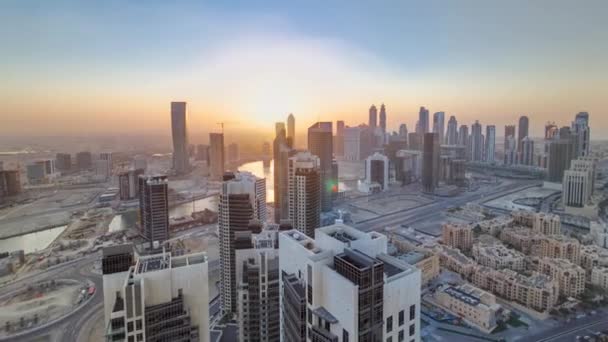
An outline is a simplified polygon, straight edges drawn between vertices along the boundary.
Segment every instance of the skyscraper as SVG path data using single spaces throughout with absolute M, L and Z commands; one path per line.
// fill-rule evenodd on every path
M 457 120 L 455 116 L 451 116 L 449 119 L 447 126 L 447 134 L 446 141 L 447 145 L 457 145 L 458 143 L 458 124 Z
M 168 195 L 168 180 L 166 176 L 150 176 L 140 175 L 139 179 L 140 227 L 142 231 L 142 235 L 151 242 L 163 242 L 169 238 L 169 218 Z
M 423 151 L 422 182 L 423 192 L 432 193 L 434 192 L 439 180 L 439 168 L 440 150 L 439 137 L 437 133 L 426 133 L 424 136 Z
M 136 169 L 122 172 L 118 174 L 119 186 L 119 195 L 121 200 L 130 200 L 138 197 L 140 193 L 139 188 L 139 176 L 144 174 L 144 169 Z
M 320 227 L 321 203 L 321 185 L 320 162 L 319 158 L 309 152 L 299 152 L 289 159 L 289 175 L 288 188 L 289 218 L 293 228 L 311 237 L 314 237 L 314 232 L 316 228 Z
M 384 191 L 388 190 L 389 184 L 389 158 L 383 154 L 376 152 L 369 156 L 365 161 L 365 180 L 367 184 L 373 184 L 375 183 L 380 185 L 380 190 Z
M 84 152 L 78 152 L 76 155 L 76 164 L 77 168 L 79 171 L 90 170 L 92 167 L 92 157 L 91 153 L 87 151 L 82 151 Z
M 223 176 L 225 169 L 225 158 L 224 137 L 223 133 L 210 133 L 209 135 L 210 145 L 209 149 L 210 171 L 210 177 L 215 180 L 221 180 Z
M 440 145 L 445 143 L 444 137 L 445 131 L 445 113 L 443 112 L 435 112 L 433 116 L 433 132 L 438 133 L 439 141 Z
M 377 109 L 375 105 L 372 105 L 369 109 L 369 117 L 368 124 L 372 129 L 376 129 L 374 128 L 377 127 Z
M 471 155 L 472 161 L 483 161 L 483 151 L 484 139 L 482 131 L 482 126 L 477 120 L 471 127 Z
M 418 124 L 420 132 L 424 134 L 425 133 L 429 132 L 429 110 L 424 107 L 420 107 Z
M 589 115 L 587 112 L 580 112 L 575 116 L 575 120 L 572 124 L 572 129 L 573 133 L 577 135 L 576 149 L 576 157 L 584 157 L 589 156 L 590 150 L 590 138 Z
M 117 245 L 102 249 L 103 294 L 106 341 L 196 341 L 205 342 L 210 341 L 209 324 L 208 262 L 205 253 L 189 254 L 180 256 L 165 252 L 139 257 L 134 264 L 133 246 L 129 245 Z
M 344 121 L 340 120 L 339 119 L 336 123 L 336 133 L 334 143 L 334 151 L 336 156 L 344 156 L 344 133 L 345 125 Z
M 504 141 L 503 150 L 507 152 L 507 148 L 506 147 L 508 144 L 509 137 L 512 136 L 515 140 L 516 136 L 516 126 L 514 125 L 507 125 L 505 126 L 504 137 Z
M 559 129 L 555 123 L 553 122 L 547 122 L 547 124 L 545 126 L 545 134 L 544 139 L 546 140 L 550 140 L 554 138 L 558 135 L 559 131 Z
M 266 221 L 266 204 L 265 179 L 256 177 L 252 174 L 247 172 L 225 174 L 219 199 L 218 227 L 219 231 L 220 253 L 220 263 L 221 303 L 224 313 L 237 313 L 236 264 L 235 260 L 236 236 L 250 231 L 249 225 L 252 220 Z
M 521 154 L 523 146 L 521 144 L 522 140 L 529 135 L 529 118 L 526 116 L 522 116 L 519 118 L 518 133 L 518 137 L 517 141 L 518 145 L 518 153 L 520 153 Z
M 379 125 L 383 133 L 386 133 L 386 118 L 387 120 L 386 113 L 386 109 L 384 104 L 382 104 L 380 109 L 379 120 Z
M 521 141 L 522 146 L 522 150 L 520 160 L 520 164 L 529 166 L 533 166 L 534 164 L 534 141 L 528 137 L 526 137 Z
M 404 123 L 399 126 L 399 135 L 407 139 L 408 135 L 408 131 L 407 124 Z
M 489 163 L 493 163 L 495 160 L 495 153 L 496 147 L 495 149 L 496 131 L 496 127 L 493 125 L 488 125 L 487 127 L 486 125 L 485 147 L 485 161 Z
M 187 115 L 186 102 L 171 102 L 171 119 L 172 129 L 173 151 L 173 168 L 176 173 L 181 174 L 185 173 L 190 169 L 188 150 Z
M 289 214 L 288 209 L 288 159 L 292 153 L 292 148 L 288 146 L 286 135 L 286 131 L 284 129 L 280 130 L 280 125 L 276 125 L 279 129 L 273 143 L 274 173 L 273 171 L 274 183 L 274 220 L 277 224 L 281 222 L 281 220 L 288 219 Z
M 295 148 L 295 119 L 294 114 L 290 113 L 287 119 L 287 138 L 290 143 L 290 147 Z
M 333 142 L 332 129 L 332 122 L 317 122 L 308 128 L 308 151 L 319 158 L 320 162 L 321 182 L 321 207 L 323 212 L 327 212 L 332 210 L 332 196 L 333 188 L 337 180 L 332 179 Z
M 568 169 L 572 160 L 574 158 L 576 151 L 576 144 L 575 142 L 576 136 L 572 135 L 569 127 L 562 127 L 559 132 L 559 138 L 551 140 L 548 146 L 547 175 L 547 181 L 557 183 L 562 182 L 564 171 Z
M 594 184 L 596 168 L 596 161 L 587 157 L 584 157 L 580 159 L 572 161 L 570 169 L 565 171 L 563 180 L 562 195 L 562 202 L 566 209 L 575 208 L 582 208 L 589 204 L 594 190 Z
M 469 130 L 467 125 L 461 125 L 459 129 L 458 138 L 458 145 L 464 146 L 466 147 L 468 146 L 469 134 Z

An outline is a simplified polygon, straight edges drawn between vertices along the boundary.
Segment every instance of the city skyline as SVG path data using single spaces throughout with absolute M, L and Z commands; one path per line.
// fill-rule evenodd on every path
M 270 124 L 293 112 L 298 119 L 297 135 L 314 122 L 344 119 L 351 127 L 367 121 L 367 107 L 386 103 L 388 130 L 397 130 L 402 122 L 414 128 L 419 106 L 457 116 L 459 123 L 472 124 L 477 117 L 498 127 L 516 123 L 519 116 L 526 115 L 531 118 L 531 136 L 541 137 L 546 120 L 569 126 L 573 115 L 584 110 L 595 116 L 593 139 L 599 139 L 608 129 L 608 121 L 603 114 L 601 90 L 608 70 L 604 64 L 608 50 L 595 42 L 606 40 L 605 23 L 601 22 L 607 6 L 602 2 L 590 2 L 584 8 L 564 2 L 551 2 L 551 12 L 541 3 L 486 5 L 473 1 L 457 5 L 415 2 L 410 5 L 356 5 L 338 2 L 321 11 L 292 4 L 251 4 L 232 2 L 217 4 L 183 2 L 176 6 L 158 3 L 144 7 L 114 3 L 79 3 L 64 1 L 48 4 L 3 3 L 0 17 L 7 28 L 0 35 L 0 42 L 11 48 L 1 57 L 0 70 L 6 77 L 2 85 L 2 135 L 67 134 L 168 133 L 167 102 L 188 101 L 192 133 L 218 131 L 217 116 L 223 117 L 228 129 L 270 132 Z M 161 24 L 168 17 L 180 18 L 171 25 Z M 374 25 L 361 25 L 368 17 L 375 18 Z

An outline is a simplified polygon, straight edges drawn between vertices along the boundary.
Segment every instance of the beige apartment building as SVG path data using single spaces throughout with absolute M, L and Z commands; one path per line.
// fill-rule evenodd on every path
M 471 259 L 458 250 L 456 249 L 444 246 L 438 247 L 437 253 L 441 266 L 459 274 L 466 278 L 469 278 L 477 265 L 475 261 Z
M 476 287 L 470 284 L 466 284 L 455 287 L 448 285 L 444 285 L 436 291 L 434 298 L 438 304 L 453 314 L 463 319 L 469 324 L 487 333 L 489 333 L 496 328 L 498 319 L 503 311 L 501 306 L 496 301 L 496 297 L 492 294 Z
M 589 278 L 593 269 L 597 267 L 608 266 L 608 249 L 603 248 L 596 245 L 582 245 L 580 249 L 580 261 L 579 265 L 584 268 L 587 272 Z
M 540 258 L 538 266 L 538 270 L 539 272 L 549 276 L 559 284 L 559 290 L 560 294 L 566 297 L 578 297 L 585 291 L 585 270 L 581 267 L 565 259 Z
M 473 226 L 466 224 L 457 224 L 449 223 L 443 225 L 442 230 L 442 240 L 443 244 L 453 248 L 457 248 L 463 251 L 466 251 L 471 249 L 473 242 Z
M 541 239 L 540 244 L 540 257 L 557 258 L 566 259 L 578 265 L 580 261 L 580 244 L 578 240 L 561 235 L 550 235 L 552 236 L 547 236 Z
M 518 251 L 511 249 L 500 243 L 490 244 L 476 243 L 478 244 L 473 245 L 472 251 L 473 257 L 479 265 L 490 267 L 497 270 L 504 269 L 511 269 L 517 271 L 525 270 L 525 255 Z
M 499 236 L 501 241 L 512 246 L 516 249 L 526 254 L 531 254 L 535 255 L 540 253 L 537 250 L 540 243 L 544 236 L 534 232 L 530 229 L 523 227 L 515 227 L 513 228 L 508 228 L 503 230 Z
M 534 232 L 545 235 L 561 235 L 561 221 L 559 216 L 554 214 L 542 213 L 536 213 L 534 216 L 534 222 L 532 228 Z
M 591 283 L 604 289 L 604 290 L 608 290 L 608 267 L 596 267 L 592 270 L 591 275 Z

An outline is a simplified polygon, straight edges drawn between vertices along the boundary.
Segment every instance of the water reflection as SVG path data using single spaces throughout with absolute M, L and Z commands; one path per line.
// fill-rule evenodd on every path
M 274 178 L 273 174 L 274 166 L 274 161 L 272 160 L 265 166 L 263 161 L 257 161 L 244 164 L 238 167 L 238 171 L 246 171 L 250 172 L 256 176 L 262 178 L 266 178 L 266 202 L 274 202 Z
M 0 252 L 10 252 L 19 250 L 23 250 L 26 254 L 47 248 L 66 228 L 68 226 L 60 226 L 54 228 L 5 239 L 0 240 Z

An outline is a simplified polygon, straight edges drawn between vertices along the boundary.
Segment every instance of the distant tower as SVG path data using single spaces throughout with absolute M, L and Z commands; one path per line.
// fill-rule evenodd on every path
M 445 113 L 443 112 L 435 112 L 433 116 L 433 132 L 438 133 L 439 140 L 440 144 L 444 144 L 445 121 Z
M 519 120 L 518 133 L 518 153 L 522 154 L 522 141 L 524 138 L 529 136 L 529 118 L 526 116 L 521 116 Z
M 377 107 L 376 109 L 375 105 L 372 105 L 369 110 L 369 124 L 368 124 L 372 129 L 376 127 L 377 127 Z
M 522 148 L 521 159 L 520 163 L 523 165 L 532 166 L 534 163 L 534 141 L 528 137 L 525 137 L 522 141 Z
M 495 149 L 496 131 L 496 127 L 493 125 L 488 125 L 487 127 L 486 125 L 485 147 L 485 161 L 489 163 L 493 163 L 495 160 L 495 153 L 496 147 Z
M 483 161 L 483 150 L 484 138 L 482 132 L 482 125 L 477 121 L 471 126 L 471 151 L 472 161 Z
M 381 128 L 383 133 L 386 133 L 386 109 L 384 104 L 382 104 L 380 110 L 379 122 L 380 128 Z
M 209 149 L 210 169 L 210 174 L 211 178 L 217 180 L 221 180 L 223 176 L 225 168 L 225 156 L 224 141 L 224 137 L 223 133 L 210 133 L 209 135 L 210 145 Z
M 287 137 L 290 141 L 291 145 L 291 147 L 295 147 L 295 119 L 294 114 L 290 113 L 287 119 Z
M 288 218 L 288 159 L 292 152 L 292 148 L 288 146 L 286 132 L 283 126 L 277 124 L 277 134 L 273 142 L 274 176 L 274 220 L 278 225 L 283 220 Z
M 516 134 L 516 126 L 514 125 L 506 125 L 504 128 L 504 141 L 503 150 L 506 151 L 507 151 L 507 146 L 509 143 L 509 137 L 513 137 L 515 140 Z
M 407 140 L 408 134 L 408 129 L 406 124 L 404 123 L 400 125 L 399 130 L 399 134 L 401 137 L 405 137 Z
M 344 133 L 345 125 L 344 121 L 340 120 L 339 119 L 336 123 L 336 133 L 334 143 L 334 152 L 336 156 L 344 156 L 344 139 L 345 141 Z
M 220 248 L 220 263 L 221 303 L 224 313 L 237 313 L 237 303 L 236 264 L 235 260 L 236 238 L 239 233 L 250 232 L 250 221 L 255 220 L 266 222 L 266 204 L 265 179 L 256 177 L 252 174 L 247 172 L 239 172 L 225 174 L 221 190 L 218 207 L 218 224 Z
M 322 192 L 321 197 L 321 203 L 322 211 L 325 212 L 331 211 L 332 207 L 332 198 L 333 186 L 335 181 L 332 177 L 333 145 L 332 126 L 332 122 L 317 122 L 308 128 L 308 151 L 320 159 L 321 185 Z
M 139 176 L 140 224 L 142 235 L 152 242 L 157 241 L 161 242 L 169 239 L 169 219 L 168 196 L 168 180 L 166 176 L 143 176 Z
M 418 124 L 420 132 L 421 133 L 425 133 L 429 132 L 429 110 L 424 107 L 420 107 Z
M 451 116 L 449 119 L 447 126 L 447 134 L 446 141 L 447 145 L 457 145 L 458 143 L 458 123 L 455 116 Z
M 577 135 L 576 150 L 576 157 L 582 157 L 589 156 L 590 152 L 590 138 L 589 115 L 587 112 L 580 112 L 575 116 L 575 120 L 572 124 L 572 129 L 573 133 Z
M 438 133 L 424 133 L 423 154 L 422 177 L 422 183 L 423 191 L 429 193 L 433 193 L 438 184 L 439 174 L 440 147 Z
M 187 115 L 186 102 L 171 102 L 171 117 L 172 129 L 173 151 L 173 168 L 176 173 L 183 174 L 188 171 L 190 167 L 189 163 L 188 146 L 187 121 Z
M 289 219 L 293 228 L 311 237 L 314 237 L 314 232 L 316 228 L 320 227 L 321 203 L 321 186 L 320 161 L 318 157 L 308 152 L 299 152 L 289 159 L 289 188 L 288 192 L 289 202 Z

